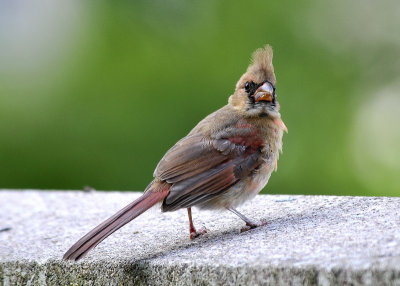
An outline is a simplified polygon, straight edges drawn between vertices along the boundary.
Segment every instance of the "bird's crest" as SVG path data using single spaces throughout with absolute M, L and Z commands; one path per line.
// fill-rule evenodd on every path
M 246 74 L 251 74 L 257 81 L 257 79 L 261 82 L 266 79 L 275 86 L 276 80 L 273 66 L 272 62 L 273 56 L 273 51 L 270 45 L 267 45 L 263 48 L 257 49 L 252 55 L 251 63 L 248 68 Z

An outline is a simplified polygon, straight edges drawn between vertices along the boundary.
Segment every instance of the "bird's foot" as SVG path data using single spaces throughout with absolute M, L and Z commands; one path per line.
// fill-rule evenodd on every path
M 197 230 L 194 228 L 190 230 L 190 239 L 193 239 L 197 237 L 206 233 L 207 233 L 207 230 L 204 226 L 202 227 L 201 228 Z
M 258 228 L 256 227 L 267 225 L 268 223 L 267 221 L 262 219 L 261 221 L 257 222 L 250 221 L 246 222 L 246 225 L 240 229 L 240 232 L 244 232 L 249 230 L 251 229 Z

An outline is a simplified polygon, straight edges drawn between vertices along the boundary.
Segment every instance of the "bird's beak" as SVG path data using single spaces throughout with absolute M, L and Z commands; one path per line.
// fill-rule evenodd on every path
M 264 84 L 257 89 L 255 93 L 254 98 L 256 102 L 263 101 L 273 102 L 274 93 L 274 89 L 272 85 L 268 82 L 265 82 Z

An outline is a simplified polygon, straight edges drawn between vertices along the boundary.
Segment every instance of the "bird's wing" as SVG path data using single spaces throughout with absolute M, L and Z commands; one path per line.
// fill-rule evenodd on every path
M 257 132 L 253 128 L 246 125 L 237 125 L 231 128 L 227 128 L 217 133 L 211 138 L 207 138 L 201 135 L 189 135 L 181 140 L 167 152 L 158 165 L 154 173 L 154 176 L 171 184 L 170 194 L 165 198 L 163 206 L 163 210 L 168 211 L 191 206 L 207 201 L 220 194 L 246 176 L 255 169 L 263 162 L 261 149 L 263 141 L 257 136 Z

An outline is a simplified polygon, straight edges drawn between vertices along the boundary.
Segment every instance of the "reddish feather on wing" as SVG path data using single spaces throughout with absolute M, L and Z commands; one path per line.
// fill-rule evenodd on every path
M 155 171 L 156 176 L 172 184 L 169 194 L 164 201 L 163 206 L 163 211 L 170 211 L 185 207 L 187 208 L 197 204 L 205 202 L 220 194 L 239 181 L 248 175 L 262 163 L 262 156 L 260 150 L 262 146 L 262 141 L 257 134 L 256 128 L 249 124 L 238 123 L 233 126 L 220 131 L 212 138 L 205 138 L 199 135 L 193 136 L 189 136 L 181 140 L 172 148 L 167 153 L 160 162 Z

